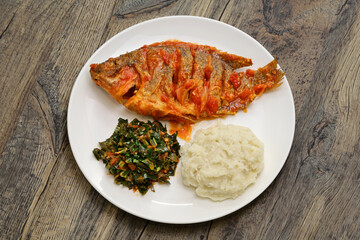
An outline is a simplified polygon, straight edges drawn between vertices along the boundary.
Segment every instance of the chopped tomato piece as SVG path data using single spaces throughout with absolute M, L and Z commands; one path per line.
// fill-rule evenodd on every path
M 248 89 L 246 89 L 242 90 L 242 91 L 239 95 L 240 99 L 245 100 L 249 99 L 248 98 L 252 93 L 252 91 Z
M 210 65 L 211 66 L 207 65 L 204 70 L 205 78 L 207 80 L 209 80 L 212 72 L 213 71 L 213 67 Z
M 241 84 L 241 80 L 239 76 L 235 71 L 230 77 L 230 80 L 231 82 L 234 87 L 234 88 L 238 88 Z
M 253 77 L 255 74 L 255 70 L 249 69 L 247 69 L 246 72 L 247 75 Z
M 253 87 L 253 88 L 255 92 L 256 95 L 260 95 L 265 91 L 266 87 L 266 85 L 262 84 L 258 84 Z
M 225 96 L 225 100 L 229 102 L 232 102 L 234 99 L 234 94 L 232 93 L 227 93 L 226 91 Z
M 207 107 L 211 114 L 217 113 L 216 112 L 218 108 L 218 102 L 216 98 L 211 96 L 211 98 L 210 96 L 207 103 Z
M 98 64 L 92 64 L 90 65 L 91 69 L 96 70 L 98 66 Z
M 166 102 L 168 102 L 169 98 L 167 95 L 163 94 L 161 96 L 161 101 Z

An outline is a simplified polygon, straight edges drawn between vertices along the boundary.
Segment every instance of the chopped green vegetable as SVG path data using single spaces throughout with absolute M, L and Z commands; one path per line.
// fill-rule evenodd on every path
M 147 123 L 134 119 L 129 125 L 128 120 L 119 118 L 117 127 L 111 137 L 105 141 L 99 143 L 101 148 L 95 148 L 93 152 L 96 158 L 103 161 L 109 171 L 115 178 L 115 183 L 124 185 L 130 189 L 138 190 L 142 194 L 146 194 L 149 188 L 154 191 L 153 185 L 155 182 L 164 183 L 169 183 L 169 177 L 174 175 L 180 156 L 179 152 L 180 146 L 177 140 L 177 134 L 169 135 L 165 127 L 160 122 L 156 121 L 152 122 L 148 121 Z

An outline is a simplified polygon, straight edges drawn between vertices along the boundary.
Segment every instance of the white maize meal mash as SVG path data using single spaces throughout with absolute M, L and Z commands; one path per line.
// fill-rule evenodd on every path
M 250 185 L 255 182 L 256 178 L 263 169 L 264 165 L 263 159 L 264 153 L 264 145 L 254 134 L 249 128 L 233 125 L 224 125 L 218 122 L 214 127 L 197 131 L 191 142 L 181 148 L 181 157 L 183 184 L 190 187 L 194 187 L 197 195 L 201 197 L 209 198 L 215 201 L 221 201 L 231 198 L 235 199 Z

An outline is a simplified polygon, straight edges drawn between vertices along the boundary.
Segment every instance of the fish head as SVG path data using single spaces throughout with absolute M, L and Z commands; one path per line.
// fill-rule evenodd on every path
M 109 58 L 109 60 L 103 63 L 99 64 L 90 64 L 90 73 L 93 80 L 96 84 L 104 89 L 114 98 L 120 103 L 124 103 L 135 94 L 138 90 L 140 86 L 140 77 L 134 66 L 128 65 L 121 65 L 117 64 L 116 59 Z

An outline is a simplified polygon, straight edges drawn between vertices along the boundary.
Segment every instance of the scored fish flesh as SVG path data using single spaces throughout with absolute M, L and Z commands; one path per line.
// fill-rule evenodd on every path
M 256 70 L 234 71 L 240 68 L 252 65 L 251 59 L 246 58 L 218 50 L 213 47 L 173 40 L 146 45 L 136 50 L 127 53 L 115 58 L 111 58 L 101 64 L 91 64 L 90 73 L 93 81 L 104 89 L 115 99 L 129 109 L 143 115 L 149 115 L 157 119 L 166 119 L 184 122 L 195 122 L 205 119 L 215 118 L 230 114 L 234 114 L 241 109 L 245 110 L 250 103 L 268 89 L 274 88 L 280 85 L 284 74 L 277 66 L 276 58 L 265 66 Z

